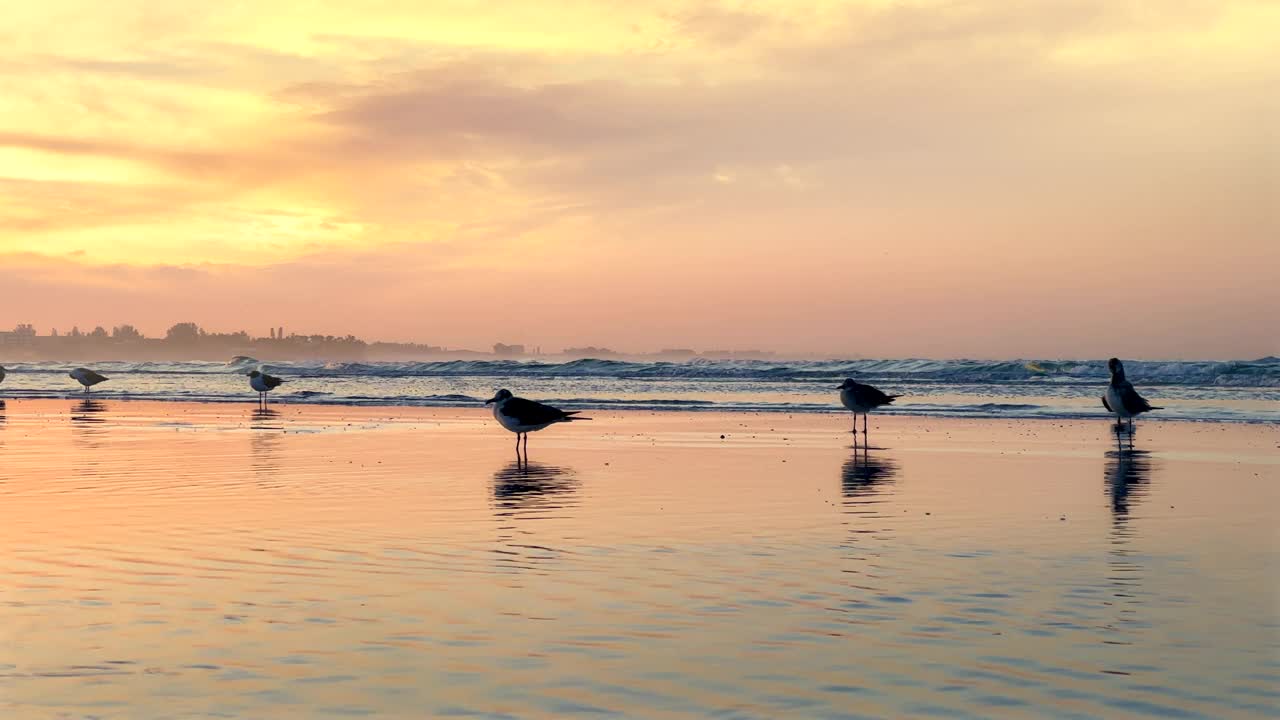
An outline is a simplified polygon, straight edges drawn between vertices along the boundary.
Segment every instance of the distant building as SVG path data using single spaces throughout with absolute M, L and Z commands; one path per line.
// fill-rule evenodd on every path
M 702 353 L 702 357 L 714 359 L 737 360 L 769 359 L 775 357 L 775 352 L 749 349 L 747 350 L 709 350 Z
M 619 354 L 612 349 L 601 347 L 588 346 L 584 347 L 567 347 L 561 353 L 566 356 L 582 358 L 598 358 L 614 357 Z
M 516 356 L 521 356 L 525 354 L 525 346 L 521 344 L 514 344 L 510 345 L 496 342 L 493 346 L 493 354 L 499 356 L 507 357 Z

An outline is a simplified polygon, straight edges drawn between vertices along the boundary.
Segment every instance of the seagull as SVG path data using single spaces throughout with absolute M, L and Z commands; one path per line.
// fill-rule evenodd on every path
M 6 376 L 6 371 L 4 367 L 0 365 L 0 383 L 1 381 L 2 383 Z
M 89 392 L 91 387 L 110 379 L 88 368 L 81 367 L 75 369 L 69 373 L 69 377 L 78 381 L 83 386 L 86 393 Z
M 257 369 L 255 369 L 248 373 L 251 388 L 259 393 L 260 404 L 265 405 L 266 399 L 266 393 L 281 385 L 284 381 L 277 377 L 266 374 Z
M 837 388 L 841 391 L 840 396 L 842 404 L 848 409 L 854 413 L 854 433 L 857 434 L 857 416 L 860 412 L 864 418 L 863 435 L 867 435 L 867 413 L 883 405 L 891 404 L 899 395 L 889 395 L 874 387 L 856 382 L 852 378 L 848 378 Z
M 1111 375 L 1110 383 L 1102 398 L 1102 402 L 1105 408 L 1117 416 L 1117 428 L 1121 427 L 1123 418 L 1129 418 L 1129 433 L 1133 432 L 1133 417 L 1147 411 L 1164 409 L 1160 407 L 1151 406 L 1147 400 L 1141 397 L 1130 382 L 1126 379 L 1123 365 L 1119 359 L 1113 357 L 1107 362 Z
M 540 430 L 552 424 L 577 420 L 590 420 L 590 418 L 576 416 L 579 411 L 563 411 L 557 408 L 530 400 L 516 397 L 507 389 L 499 389 L 493 398 L 486 400 L 485 404 L 494 404 L 493 412 L 495 419 L 506 429 L 517 434 L 516 450 L 518 457 L 520 452 L 520 437 L 524 436 L 525 454 L 527 458 L 527 447 L 528 433 Z

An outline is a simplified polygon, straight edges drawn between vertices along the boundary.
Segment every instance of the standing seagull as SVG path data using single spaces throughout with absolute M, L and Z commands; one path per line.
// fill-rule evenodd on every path
M 590 420 L 590 418 L 576 416 L 579 411 L 563 411 L 554 407 L 526 399 L 515 397 L 509 390 L 499 389 L 493 398 L 486 400 L 484 404 L 494 404 L 493 412 L 495 419 L 506 429 L 517 434 L 516 448 L 518 458 L 520 453 L 520 437 L 524 436 L 525 457 L 527 458 L 527 447 L 528 433 L 540 430 L 552 424 L 577 420 Z
M 867 413 L 883 405 L 891 404 L 899 395 L 889 395 L 874 387 L 856 382 L 852 378 L 848 378 L 837 388 L 841 391 L 840 396 L 842 404 L 848 409 L 854 413 L 854 433 L 857 434 L 857 416 L 860 412 L 864 418 L 863 434 L 867 436 Z
M 4 367 L 0 365 L 0 383 L 1 381 L 2 383 L 6 376 L 6 372 Z
M 1133 417 L 1145 412 L 1162 408 L 1153 406 L 1145 399 L 1141 397 L 1130 382 L 1126 379 L 1123 365 L 1119 359 L 1113 357 L 1107 362 L 1111 375 L 1110 383 L 1102 399 L 1104 407 L 1117 416 L 1117 429 L 1122 428 L 1122 419 L 1129 418 L 1129 433 L 1133 432 Z
M 110 379 L 90 369 L 81 367 L 75 369 L 69 373 L 69 377 L 78 381 L 84 388 L 84 392 L 89 392 L 91 387 Z
M 248 373 L 251 388 L 259 393 L 260 404 L 265 406 L 266 402 L 266 393 L 281 385 L 284 381 L 277 377 L 269 375 L 259 370 L 255 369 Z

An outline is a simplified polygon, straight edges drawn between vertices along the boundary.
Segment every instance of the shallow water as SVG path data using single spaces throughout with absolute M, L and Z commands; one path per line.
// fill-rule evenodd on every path
M 7 717 L 309 717 L 325 715 L 539 717 L 609 714 L 633 717 L 1265 717 L 1280 709 L 1276 434 L 1273 428 L 1171 423 L 1141 425 L 1133 451 L 1109 437 L 1105 424 L 912 420 L 873 426 L 872 449 L 854 451 L 836 421 L 762 415 L 612 414 L 533 436 L 529 467 L 516 465 L 507 436 L 478 414 L 380 409 L 380 413 L 281 406 L 270 409 L 97 401 L 71 403 L 10 400 L 0 412 L 0 629 L 0 706 Z

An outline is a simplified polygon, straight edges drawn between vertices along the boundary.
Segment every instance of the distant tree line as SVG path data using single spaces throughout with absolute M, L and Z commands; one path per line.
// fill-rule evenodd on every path
M 361 360 L 371 354 L 380 358 L 395 359 L 451 353 L 438 346 L 379 342 L 370 344 L 353 335 L 340 336 L 317 334 L 285 334 L 283 328 L 271 328 L 268 337 L 254 337 L 244 330 L 232 332 L 210 332 L 193 322 L 180 322 L 169 327 L 162 338 L 148 338 L 130 323 L 117 326 L 110 331 L 100 325 L 87 332 L 76 326 L 64 334 L 53 328 L 48 335 L 40 336 L 32 324 L 22 323 L 9 332 L 0 331 L 0 345 L 7 354 L 42 359 L 96 358 L 101 359 L 224 359 L 240 354 L 280 359 L 308 359 Z

